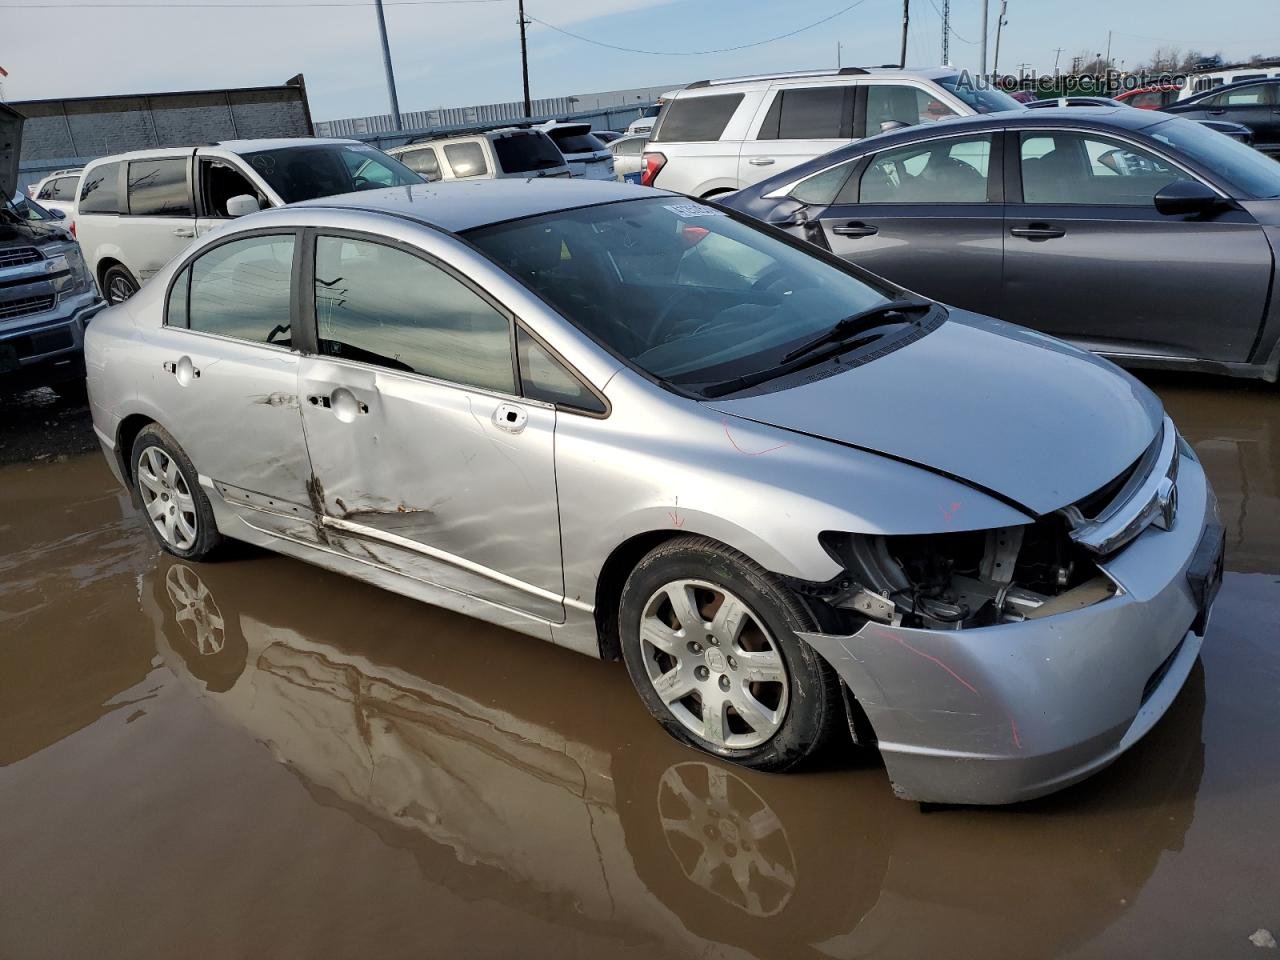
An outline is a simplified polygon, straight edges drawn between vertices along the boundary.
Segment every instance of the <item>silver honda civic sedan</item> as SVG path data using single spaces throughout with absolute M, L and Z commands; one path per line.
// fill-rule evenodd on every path
M 1143 736 L 1170 705 L 1196 660 L 1221 572 L 1222 531 L 1205 473 L 1153 394 L 1117 367 L 1050 338 L 922 299 L 768 227 L 679 195 L 614 183 L 494 181 L 392 188 L 261 212 L 202 237 L 132 298 L 96 317 L 85 340 L 93 420 L 105 453 L 166 551 L 199 561 L 229 538 L 249 542 L 596 657 L 623 659 L 641 700 L 670 734 L 690 745 L 761 770 L 791 769 L 839 736 L 877 747 L 900 797 L 940 802 L 1005 803 L 1048 793 L 1099 770 Z

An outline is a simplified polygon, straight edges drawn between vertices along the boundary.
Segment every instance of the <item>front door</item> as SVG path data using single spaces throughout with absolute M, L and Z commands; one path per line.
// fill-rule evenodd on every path
M 998 315 L 1001 294 L 1003 209 L 1000 196 L 999 158 L 993 154 L 993 134 L 934 138 L 876 153 L 844 182 L 833 203 L 818 215 L 828 246 L 839 256 L 911 290 L 951 305 L 989 315 Z
M 1164 185 L 1191 176 L 1158 154 L 1099 134 L 1061 131 L 1025 131 L 1011 134 L 1009 149 L 1016 152 L 1019 183 L 1008 184 L 1002 319 L 1064 338 L 1092 350 L 1115 355 L 1151 355 L 1227 361 L 1248 360 L 1266 304 L 1272 274 L 1270 246 L 1261 228 L 1242 210 L 1228 210 L 1209 218 L 1161 215 L 1155 208 L 1153 197 Z
M 321 235 L 315 241 L 314 306 L 319 353 L 301 360 L 302 411 L 323 527 L 351 553 L 415 578 L 555 622 L 563 621 L 563 582 L 554 462 L 555 406 L 517 397 L 510 318 L 448 270 L 406 251 L 363 238 Z
M 139 281 L 145 282 L 188 245 L 195 236 L 195 216 L 191 178 L 192 151 L 179 155 L 129 161 L 127 175 L 127 219 L 122 218 L 127 232 L 123 237 L 127 242 L 129 265 L 136 271 Z
M 137 348 L 152 381 L 147 394 L 154 396 L 162 421 L 191 459 L 203 483 L 211 485 L 251 526 L 313 540 L 314 525 L 308 490 L 310 471 L 298 402 L 298 371 L 300 356 L 293 344 L 290 293 L 296 243 L 293 232 L 247 236 L 208 248 L 178 275 L 169 292 L 164 327 Z
M 258 200 L 260 210 L 273 206 L 265 190 L 259 185 L 252 182 L 244 172 L 225 159 L 197 156 L 196 161 L 196 172 L 195 177 L 197 208 L 195 231 L 199 237 L 225 224 L 231 218 L 227 204 L 233 197 L 248 195 Z

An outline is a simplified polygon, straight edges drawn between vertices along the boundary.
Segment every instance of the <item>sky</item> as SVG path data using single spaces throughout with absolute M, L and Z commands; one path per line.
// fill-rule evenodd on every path
M 51 0 L 0 0 L 0 65 L 10 73 L 2 82 L 5 99 L 18 100 L 276 84 L 304 72 L 315 120 L 383 113 L 388 110 L 375 13 L 370 0 Z M 534 99 L 779 70 L 835 66 L 839 44 L 844 65 L 896 63 L 900 41 L 902 0 L 528 0 L 531 91 Z M 1075 55 L 1105 52 L 1110 29 L 1112 58 L 1133 65 L 1161 45 L 1221 53 L 1232 59 L 1258 53 L 1280 55 L 1280 19 L 1274 16 L 1277 0 L 1221 0 L 1206 17 L 1204 0 L 1168 0 L 1156 5 L 1116 0 L 1009 0 L 999 65 L 1011 73 L 1020 63 L 1051 73 L 1059 46 L 1064 69 Z M 515 0 L 384 0 L 402 111 L 519 100 L 521 79 Z M 941 0 L 912 0 L 907 66 L 932 66 L 941 62 Z M 982 0 L 952 0 L 952 63 L 977 69 Z M 825 23 L 773 42 L 760 43 L 828 17 Z M 1000 0 L 990 0 L 991 52 Z M 578 34 L 594 43 L 559 33 L 552 26 Z M 600 43 L 652 52 L 624 52 Z

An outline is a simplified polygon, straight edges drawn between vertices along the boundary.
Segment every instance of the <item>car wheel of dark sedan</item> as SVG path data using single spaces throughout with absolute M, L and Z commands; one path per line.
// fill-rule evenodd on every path
M 795 634 L 815 627 L 810 615 L 780 581 L 737 551 L 705 538 L 685 536 L 660 544 L 635 567 L 623 589 L 619 625 L 624 659 L 633 684 L 654 716 L 676 739 L 759 770 L 785 770 L 817 753 L 844 721 L 838 681 L 830 667 Z
M 183 450 L 166 430 L 152 423 L 139 433 L 133 445 L 131 457 L 133 482 L 153 533 L 167 552 L 184 559 L 202 560 L 219 547 L 222 539 L 216 527 L 210 502 L 198 482 L 198 474 Z
M 120 304 L 138 292 L 139 284 L 124 266 L 116 265 L 109 268 L 103 275 L 103 293 L 109 304 Z

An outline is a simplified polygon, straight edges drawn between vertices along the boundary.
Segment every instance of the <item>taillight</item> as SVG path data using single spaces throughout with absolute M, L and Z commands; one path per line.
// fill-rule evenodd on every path
M 69 232 L 72 237 L 75 238 L 77 237 L 75 221 L 73 220 L 70 224 L 69 228 Z
M 667 161 L 664 154 L 656 152 L 645 152 L 643 156 L 643 168 L 640 181 L 641 185 L 648 186 L 653 186 L 656 177 Z

